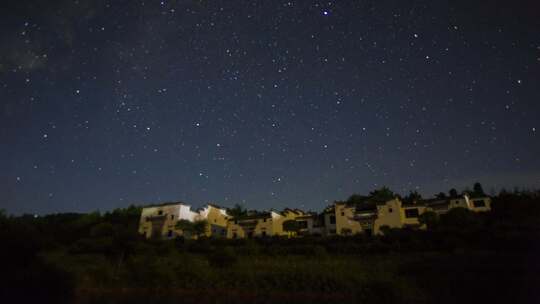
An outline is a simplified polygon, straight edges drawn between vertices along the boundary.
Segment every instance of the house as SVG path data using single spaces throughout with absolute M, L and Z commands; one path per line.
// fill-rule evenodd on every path
M 283 223 L 289 220 L 297 221 L 301 228 L 299 232 L 304 235 L 313 233 L 322 230 L 321 226 L 315 218 L 317 214 L 311 213 L 307 213 L 299 209 L 294 209 L 286 208 L 281 212 L 277 212 L 272 210 L 267 212 L 250 212 L 245 216 L 228 219 L 227 232 L 227 238 L 251 238 L 258 237 L 281 236 L 289 235 L 289 232 L 285 231 L 283 227 Z
M 400 228 L 404 227 L 425 229 L 426 227 L 419 221 L 420 215 L 430 210 L 425 203 L 421 201 L 408 203 L 402 202 L 400 210 L 400 215 L 402 224 Z
M 242 238 L 267 237 L 267 236 L 282 235 L 283 233 L 282 225 L 284 220 L 284 216 L 274 211 L 267 212 L 252 212 L 245 216 L 234 218 L 229 218 L 227 224 L 227 238 L 233 238 L 231 239 Z
M 454 208 L 464 208 L 470 210 L 474 212 L 485 212 L 491 210 L 491 198 L 486 196 L 471 197 L 467 194 L 458 197 L 454 197 L 442 199 L 433 199 L 424 201 L 428 209 L 440 215 L 446 213 L 450 210 Z
M 335 235 L 337 234 L 336 221 L 336 216 L 335 207 L 336 206 L 332 205 L 325 208 L 322 213 L 323 223 L 323 235 L 326 236 L 330 236 Z
M 181 202 L 175 203 L 166 203 L 144 207 L 142 210 L 139 226 L 139 233 L 145 235 L 146 238 L 173 238 L 180 234 L 175 230 L 176 223 L 180 220 L 186 220 L 193 222 L 198 214 L 192 211 L 189 205 L 187 205 Z
M 186 236 L 182 230 L 177 228 L 176 225 L 180 220 L 186 220 L 190 222 L 205 220 L 209 223 L 205 233 L 206 236 L 225 237 L 228 217 L 225 209 L 212 204 L 210 204 L 196 211 L 192 211 L 190 206 L 181 202 L 176 203 L 166 203 L 144 207 L 142 210 L 139 226 L 139 233 L 145 235 L 146 238 L 163 238 L 168 239 L 180 236 Z
M 356 204 L 350 204 L 339 202 L 335 204 L 336 230 L 338 235 L 349 235 L 361 233 L 369 235 L 375 235 L 382 234 L 382 227 L 397 228 L 409 227 L 420 228 L 424 228 L 419 221 L 419 216 L 427 210 L 426 206 L 421 204 L 404 204 L 398 197 L 387 201 L 374 201 L 366 196 L 363 200 Z
M 207 204 L 206 206 L 198 210 L 198 217 L 195 219 L 201 220 L 205 219 L 208 223 L 207 230 L 205 233 L 206 236 L 211 237 L 226 237 L 227 233 L 227 226 L 229 217 L 225 208 L 218 206 L 214 204 Z
M 297 216 L 295 220 L 297 223 L 299 229 L 298 234 L 300 236 L 313 235 L 317 235 L 321 236 L 324 235 L 325 231 L 324 223 L 324 219 L 323 215 L 319 215 L 314 212 L 310 212 L 305 214 Z

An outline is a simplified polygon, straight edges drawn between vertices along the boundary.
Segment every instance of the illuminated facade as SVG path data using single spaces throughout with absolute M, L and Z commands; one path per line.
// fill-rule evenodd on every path
M 250 212 L 243 216 L 235 218 L 228 215 L 226 209 L 209 203 L 203 208 L 193 211 L 190 206 L 183 203 L 169 203 L 143 208 L 140 221 L 139 232 L 147 238 L 161 238 L 168 239 L 180 236 L 192 238 L 177 227 L 177 223 L 183 219 L 191 223 L 204 220 L 207 224 L 204 233 L 200 234 L 208 237 L 245 238 L 280 236 L 297 236 L 316 235 L 325 236 L 340 235 L 344 236 L 357 234 L 376 235 L 384 234 L 384 228 L 403 228 L 426 229 L 419 219 L 425 212 L 431 211 L 439 214 L 443 214 L 454 208 L 463 208 L 476 212 L 491 211 L 491 197 L 471 197 L 467 195 L 455 198 L 424 200 L 405 203 L 397 197 L 386 201 L 374 201 L 367 197 L 354 204 L 343 202 L 337 202 L 325 209 L 321 214 L 288 208 L 280 212 L 273 211 L 261 212 Z M 283 224 L 287 221 L 295 221 L 295 231 L 287 231 Z

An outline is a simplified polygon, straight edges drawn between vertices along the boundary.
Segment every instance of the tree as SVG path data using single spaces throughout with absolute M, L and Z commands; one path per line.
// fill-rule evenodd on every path
M 289 237 L 296 234 L 300 229 L 299 225 L 298 224 L 295 220 L 287 220 L 283 222 L 283 230 L 288 233 L 288 235 Z
M 475 182 L 473 188 L 473 194 L 476 196 L 485 196 L 485 194 L 482 186 L 479 182 Z
M 437 194 L 434 196 L 438 199 L 445 199 L 447 197 L 445 193 L 443 192 L 441 192 Z
M 425 226 L 429 229 L 433 229 L 437 224 L 439 220 L 439 218 L 438 214 L 432 211 L 428 211 L 423 213 L 419 216 L 419 222 L 423 225 L 427 225 Z
M 231 216 L 236 218 L 240 217 L 245 216 L 247 215 L 247 211 L 245 207 L 243 205 L 239 204 L 235 204 L 232 208 L 227 209 L 227 213 Z
M 458 197 L 458 193 L 456 189 L 454 188 L 453 188 L 449 190 L 449 196 L 452 198 Z
M 413 203 L 418 201 L 422 199 L 421 193 L 420 195 L 417 191 L 411 191 L 408 195 L 403 198 L 403 201 L 409 203 Z
M 199 238 L 205 234 L 207 230 L 208 224 L 207 220 L 198 220 L 193 223 L 193 231 L 197 237 L 198 238 Z
M 384 186 L 382 187 L 371 192 L 370 191 L 370 196 L 372 200 L 376 201 L 385 202 L 394 199 L 395 195 L 393 191 L 391 191 L 388 187 Z
M 198 238 L 199 238 L 206 233 L 208 225 L 208 222 L 205 220 L 200 220 L 192 222 L 188 220 L 182 219 L 176 223 L 175 229 L 179 229 L 183 231 L 184 237 L 190 237 L 194 235 Z
M 192 237 L 190 236 L 194 234 L 194 223 L 188 220 L 182 219 L 176 223 L 175 228 L 178 229 L 182 230 L 184 237 Z
M 347 199 L 346 203 L 350 205 L 359 205 L 365 202 L 367 198 L 368 197 L 358 194 L 353 194 Z
M 454 208 L 449 211 L 445 214 L 441 215 L 440 222 L 441 226 L 454 228 L 462 230 L 467 230 L 479 224 L 480 217 L 476 214 L 468 209 L 459 207 L 460 208 Z

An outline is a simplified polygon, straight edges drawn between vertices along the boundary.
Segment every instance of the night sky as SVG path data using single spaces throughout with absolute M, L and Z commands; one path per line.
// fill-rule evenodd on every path
M 12 213 L 84 212 L 168 201 L 184 201 L 196 207 L 211 201 L 228 207 L 236 203 L 258 209 L 292 207 L 319 210 L 333 201 L 385 185 L 402 194 L 414 189 L 426 196 L 455 187 L 459 189 L 481 180 L 486 191 L 517 186 L 540 187 L 540 6 L 533 1 L 214 1 L 21 1 L 4 1 L 0 8 L 0 208 Z

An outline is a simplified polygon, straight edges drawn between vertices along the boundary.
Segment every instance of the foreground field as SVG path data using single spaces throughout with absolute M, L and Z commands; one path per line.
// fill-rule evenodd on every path
M 538 303 L 540 299 L 539 281 L 540 265 L 540 197 L 516 194 L 495 198 L 492 213 L 474 214 L 458 208 L 431 224 L 428 231 L 386 229 L 384 236 L 376 237 L 355 236 L 341 237 L 268 238 L 252 240 L 229 240 L 213 239 L 160 241 L 143 239 L 136 233 L 140 209 L 132 207 L 105 214 L 60 214 L 36 218 L 32 216 L 10 217 L 0 216 L 0 241 L 5 249 L 0 251 L 5 275 L 0 277 L 0 297 L 23 303 L 31 302 L 95 304 L 102 303 L 343 303 L 502 303 Z

